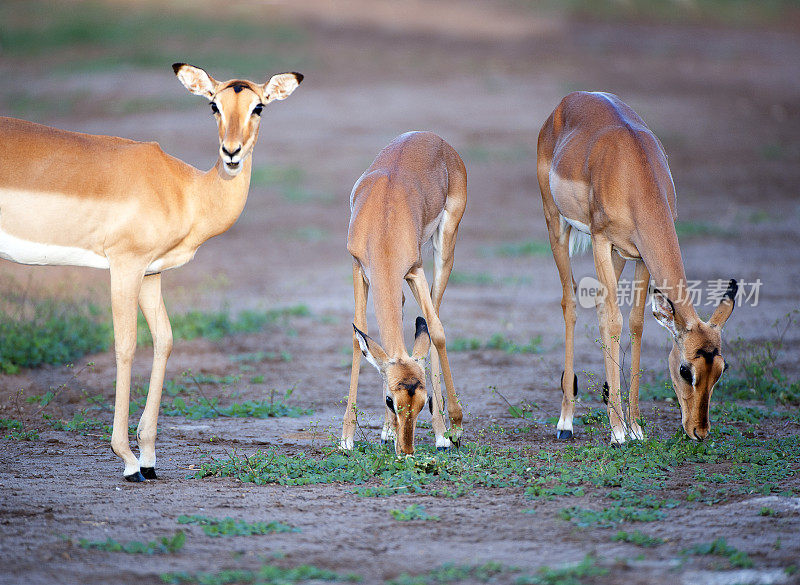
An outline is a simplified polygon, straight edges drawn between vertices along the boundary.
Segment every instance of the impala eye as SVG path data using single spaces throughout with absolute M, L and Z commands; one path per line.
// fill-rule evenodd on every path
M 687 382 L 691 384 L 692 382 L 692 373 L 691 368 L 688 364 L 684 363 L 680 365 L 680 376 Z
M 386 399 L 386 404 L 387 406 L 391 411 L 396 413 L 395 407 L 394 405 L 393 398 L 387 394 Z
M 258 104 L 260 105 L 255 106 L 252 112 L 252 114 L 257 116 L 261 116 L 263 108 L 263 104 Z
M 210 106 L 213 114 L 218 114 L 219 112 L 219 110 L 216 104 L 217 103 L 211 102 Z

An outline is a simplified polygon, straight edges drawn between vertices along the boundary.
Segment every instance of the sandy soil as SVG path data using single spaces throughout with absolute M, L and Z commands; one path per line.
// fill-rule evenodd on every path
M 348 381 L 352 290 L 345 241 L 350 187 L 380 148 L 399 133 L 416 128 L 437 131 L 463 155 L 469 172 L 469 201 L 456 252 L 456 272 L 491 277 L 492 285 L 454 283 L 447 289 L 441 314 L 449 339 L 504 334 L 520 343 L 541 335 L 543 354 L 511 355 L 496 351 L 452 352 L 451 364 L 465 409 L 468 440 L 493 423 L 515 427 L 504 403 L 489 387 L 497 387 L 511 402 L 534 401 L 550 414 L 558 414 L 563 334 L 558 276 L 550 255 L 501 256 L 499 246 L 546 238 L 535 174 L 535 139 L 542 122 L 564 94 L 576 88 L 612 90 L 638 111 L 663 140 L 677 185 L 680 219 L 717 226 L 715 234 L 683 239 L 682 249 L 689 278 L 762 280 L 758 305 L 739 305 L 726 330 L 726 339 L 770 340 L 772 322 L 798 306 L 800 222 L 800 37 L 784 32 L 575 23 L 555 17 L 539 18 L 510 6 L 497 15 L 489 5 L 472 1 L 461 19 L 422 28 L 380 2 L 382 16 L 363 18 L 365 3 L 352 0 L 337 12 L 313 11 L 309 2 L 279 8 L 306 28 L 313 58 L 300 89 L 287 101 L 270 106 L 254 160 L 259 164 L 303 169 L 304 201 L 287 200 L 280 186 L 254 185 L 244 214 L 229 232 L 203 246 L 192 263 L 163 277 L 169 310 L 269 308 L 305 303 L 314 314 L 252 335 L 177 343 L 168 366 L 169 379 L 188 369 L 219 376 L 240 373 L 230 356 L 249 352 L 290 352 L 291 362 L 266 359 L 254 365 L 264 381 L 209 392 L 255 399 L 295 385 L 291 403 L 315 409 L 313 415 L 294 419 L 193 420 L 160 418 L 158 481 L 135 486 L 121 482 L 121 464 L 101 438 L 44 429 L 38 442 L 0 440 L 0 583 L 159 583 L 159 573 L 176 570 L 216 570 L 232 566 L 235 552 L 248 564 L 282 551 L 287 566 L 306 562 L 337 571 L 360 573 L 368 583 L 425 571 L 444 562 L 474 563 L 492 560 L 532 569 L 581 559 L 590 551 L 613 564 L 607 583 L 712 583 L 701 565 L 674 566 L 673 558 L 688 545 L 722 536 L 751 552 L 763 577 L 800 559 L 800 499 L 778 497 L 741 499 L 649 525 L 648 532 L 669 540 L 645 561 L 633 561 L 641 550 L 625 543 L 609 543 L 607 531 L 572 529 L 556 516 L 563 502 L 543 502 L 534 516 L 520 512 L 531 506 L 518 489 L 481 490 L 456 500 L 425 497 L 359 498 L 347 486 L 261 487 L 221 479 L 187 480 L 188 469 L 210 455 L 268 447 L 317 454 L 339 431 Z M 36 121 L 82 131 L 158 140 L 165 150 L 204 169 L 213 164 L 217 138 L 204 103 L 194 108 L 122 115 L 50 117 L 45 112 Z M 183 513 L 286 521 L 303 532 L 221 542 L 191 537 L 180 555 L 142 558 L 87 551 L 70 544 L 69 538 L 146 540 L 175 531 L 175 518 Z M 30 406 L 18 412 L 11 396 L 21 387 L 30 396 L 68 382 L 50 412 L 67 417 L 82 404 L 81 391 L 113 397 L 113 354 L 109 352 L 85 358 L 96 363 L 73 379 L 64 367 L 46 367 L 0 378 L 1 416 L 30 417 Z M 63 291 L 107 299 L 107 274 L 87 269 L 23 267 L 1 263 L 0 276 L 30 283 L 32 290 Z M 166 64 L 163 71 L 87 74 L 83 79 L 98 101 L 133 92 L 188 100 Z M 594 310 L 579 309 L 576 369 L 597 375 L 602 367 Z M 643 364 L 650 376 L 665 369 L 669 338 L 654 320 L 646 320 Z M 64 89 L 36 72 L 33 63 L 0 64 L 10 86 L 31 86 L 47 97 Z M 370 438 L 377 440 L 381 411 L 378 374 L 363 368 L 360 405 L 369 413 Z M 678 425 L 678 407 L 644 398 L 643 409 L 657 433 L 671 434 Z M 489 442 L 546 449 L 557 448 L 552 426 L 540 425 L 530 433 Z M 395 523 L 387 511 L 420 502 L 443 519 L 437 523 Z M 800 331 L 789 331 L 787 371 L 795 374 Z M 139 350 L 134 375 L 145 381 L 152 352 Z M 778 524 L 751 513 L 765 504 L 783 512 Z M 574 261 L 575 278 L 593 274 L 590 256 Z M 579 411 L 601 405 L 596 394 L 586 393 Z M 416 308 L 406 305 L 407 331 L 411 331 Z

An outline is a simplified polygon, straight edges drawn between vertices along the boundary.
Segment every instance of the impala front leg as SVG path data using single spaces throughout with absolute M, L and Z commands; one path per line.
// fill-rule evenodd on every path
M 346 410 L 344 414 L 342 436 L 340 444 L 341 448 L 348 451 L 353 449 L 356 423 L 356 402 L 360 367 L 362 354 L 355 331 L 353 331 L 353 349 L 350 385 Z M 365 279 L 363 271 L 358 261 L 353 259 L 353 279 L 355 308 L 354 317 L 354 325 L 362 331 L 367 332 L 366 310 L 368 290 L 368 285 Z
M 448 413 L 451 423 L 451 441 L 458 446 L 462 432 L 462 422 L 463 416 L 462 409 L 455 390 L 446 350 L 446 341 L 444 329 L 432 302 L 427 282 L 423 271 L 420 267 L 411 270 L 406 278 L 420 304 L 423 313 L 426 320 L 431 340 L 435 347 L 438 355 L 448 395 L 447 405 Z
M 592 242 L 595 265 L 598 277 L 604 288 L 602 300 L 598 297 L 597 308 L 604 354 L 606 379 L 609 386 L 608 413 L 612 429 L 612 444 L 623 444 L 626 439 L 625 424 L 621 402 L 620 381 L 620 364 L 619 360 L 622 319 L 617 299 L 617 263 L 612 257 L 612 245 L 605 237 L 593 235 Z
M 111 442 L 112 451 L 125 462 L 124 474 L 126 481 L 139 482 L 146 480 L 140 471 L 140 465 L 130 448 L 128 434 L 131 370 L 136 345 L 137 313 L 137 299 L 145 270 L 118 263 L 110 265 L 112 312 L 116 360 L 116 389 L 113 428 Z
M 161 292 L 161 273 L 145 276 L 139 295 L 139 305 L 150 329 L 153 340 L 154 357 L 146 403 L 137 430 L 137 437 L 140 453 L 139 461 L 142 475 L 147 479 L 157 479 L 155 472 L 155 443 L 157 432 L 157 423 L 167 360 L 171 352 L 173 339 L 171 327 Z
M 644 434 L 639 423 L 640 416 L 639 399 L 641 340 L 644 322 L 644 310 L 650 277 L 649 271 L 643 261 L 639 260 L 636 264 L 633 287 L 633 298 L 634 302 L 629 317 L 629 325 L 631 341 L 631 370 L 630 387 L 628 401 L 628 417 L 631 437 L 635 439 L 644 439 Z

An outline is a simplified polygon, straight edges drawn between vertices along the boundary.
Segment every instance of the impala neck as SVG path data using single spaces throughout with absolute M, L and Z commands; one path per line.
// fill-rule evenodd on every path
M 380 343 L 390 358 L 407 357 L 403 334 L 402 311 L 402 293 L 403 275 L 397 276 L 391 271 L 372 266 L 370 272 L 370 288 L 373 293 L 373 304 L 380 334 Z
M 685 323 L 690 324 L 700 320 L 691 302 L 691 297 L 687 290 L 687 280 L 677 235 L 670 215 L 668 221 L 660 222 L 656 229 L 642 230 L 640 239 L 637 243 L 637 247 L 650 273 L 654 286 L 666 294 L 673 304 L 677 315 L 681 317 Z
M 243 163 L 242 171 L 237 175 L 232 177 L 225 171 L 222 160 L 218 158 L 216 165 L 209 171 L 202 174 L 198 187 L 198 191 L 195 195 L 197 219 L 196 233 L 204 241 L 224 232 L 232 226 L 241 214 L 245 205 L 249 190 L 252 165 L 252 153 Z

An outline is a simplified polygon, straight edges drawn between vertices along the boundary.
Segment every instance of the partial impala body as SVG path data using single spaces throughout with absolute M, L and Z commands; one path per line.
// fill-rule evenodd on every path
M 73 265 L 109 269 L 117 370 L 112 449 L 125 463 L 124 477 L 132 482 L 155 478 L 155 437 L 165 368 L 172 345 L 172 332 L 161 294 L 161 272 L 189 262 L 202 242 L 227 230 L 242 212 L 249 188 L 252 149 L 258 136 L 261 108 L 275 99 L 286 99 L 303 78 L 299 73 L 276 74 L 265 85 L 243 80 L 217 82 L 201 69 L 176 63 L 173 70 L 187 89 L 210 100 L 219 131 L 219 157 L 215 166 L 205 173 L 163 152 L 156 143 L 142 143 L 115 137 L 78 134 L 14 119 L 0 118 L 0 257 L 17 263 L 42 265 Z M 154 340 L 154 358 L 146 405 L 137 429 L 140 458 L 134 457 L 127 438 L 131 366 L 136 342 L 137 303 L 145 316 Z
M 382 436 L 383 442 L 394 441 L 397 454 L 414 452 L 414 433 L 417 417 L 427 402 L 432 414 L 437 448 L 446 449 L 461 436 L 462 411 L 456 395 L 445 346 L 445 333 L 438 313 L 453 264 L 453 256 L 458 227 L 466 205 L 466 172 L 463 162 L 454 149 L 437 135 L 427 132 L 409 132 L 398 137 L 385 147 L 355 185 L 351 195 L 351 211 L 347 247 L 352 256 L 355 309 L 351 379 L 347 408 L 344 417 L 341 448 L 352 450 L 356 420 L 356 395 L 362 353 L 383 377 L 386 415 Z M 402 332 L 403 281 L 407 282 L 424 315 L 417 319 L 414 346 L 410 357 L 406 350 Z M 373 300 L 382 346 L 367 335 L 366 307 L 369 288 L 373 290 Z M 433 249 L 434 266 L 433 285 L 429 291 L 422 265 L 423 246 L 430 242 Z M 431 352 L 432 396 L 426 390 L 424 362 L 432 341 L 436 351 Z M 443 415 L 444 407 L 439 374 L 444 376 L 448 397 L 447 408 L 452 427 L 448 437 Z
M 612 443 L 623 443 L 627 436 L 642 438 L 638 400 L 640 354 L 646 294 L 651 275 L 659 288 L 652 293 L 653 315 L 673 335 L 673 347 L 669 355 L 669 370 L 682 412 L 682 427 L 691 438 L 702 440 L 709 432 L 709 402 L 713 388 L 725 368 L 721 352 L 721 330 L 733 310 L 737 286 L 733 279 L 711 318 L 706 323 L 699 318 L 686 292 L 686 278 L 675 228 L 676 208 L 675 189 L 662 145 L 637 114 L 613 94 L 577 91 L 566 96 L 547 120 L 539 133 L 537 171 L 551 246 L 562 283 L 562 305 L 565 324 L 565 361 L 561 384 L 563 399 L 557 434 L 558 438 L 571 438 L 577 382 L 573 362 L 573 342 L 576 317 L 575 286 L 570 264 L 571 252 L 591 242 L 598 279 L 606 292 L 596 300 L 605 365 L 609 417 L 612 428 Z M 629 318 L 632 352 L 628 421 L 623 414 L 620 393 L 620 336 L 623 322 L 617 300 L 617 283 L 626 260 L 635 261 L 634 302 Z

